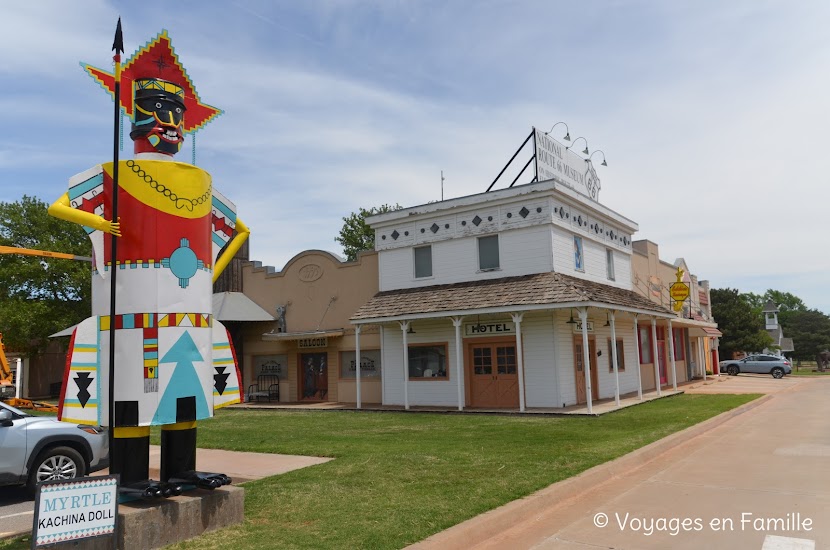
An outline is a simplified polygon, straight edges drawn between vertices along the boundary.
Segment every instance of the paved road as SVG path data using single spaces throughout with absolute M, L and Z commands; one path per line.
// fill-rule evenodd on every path
M 508 527 L 483 541 L 476 533 L 485 531 L 497 516 L 479 516 L 419 544 L 417 548 L 531 549 L 535 550 L 604 548 L 627 549 L 694 549 L 705 548 L 756 549 L 793 549 L 830 548 L 830 378 L 786 379 L 783 385 L 765 377 L 741 376 L 699 387 L 702 393 L 721 393 L 729 387 L 738 394 L 743 387 L 768 387 L 771 394 L 761 405 L 732 418 L 633 469 L 619 473 L 610 468 L 607 481 L 575 497 L 558 501 L 549 499 L 546 506 L 531 513 L 512 502 L 495 513 L 508 514 Z
M 0 487 L 0 538 L 32 528 L 33 516 L 33 500 L 29 498 L 24 489 L 16 487 Z

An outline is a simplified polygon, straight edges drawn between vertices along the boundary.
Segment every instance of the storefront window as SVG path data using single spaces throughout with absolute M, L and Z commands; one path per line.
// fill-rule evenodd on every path
M 379 378 L 381 374 L 381 356 L 379 350 L 361 350 L 361 359 L 360 363 L 361 373 L 361 378 Z M 354 351 L 345 351 L 340 353 L 340 377 L 343 379 L 352 379 L 356 378 L 356 363 Z
M 675 360 L 684 360 L 685 358 L 684 333 L 684 329 L 673 328 L 672 332 L 673 336 L 673 340 L 674 352 Z
M 618 372 L 625 372 L 625 366 L 624 345 L 622 339 L 616 339 L 616 348 L 618 367 Z M 613 356 L 611 350 L 612 341 L 608 338 L 609 362 L 609 372 L 613 372 Z
M 653 362 L 652 355 L 651 330 L 649 326 L 639 326 L 639 340 L 641 364 L 650 364 Z
M 447 352 L 447 348 L 446 344 L 430 344 L 426 345 L 408 345 L 409 371 L 409 375 L 410 379 L 417 378 L 447 378 L 447 364 L 446 360 Z
M 264 355 L 262 356 L 254 356 L 253 360 L 255 376 L 264 375 L 276 375 L 282 380 L 288 379 L 287 366 L 287 355 Z

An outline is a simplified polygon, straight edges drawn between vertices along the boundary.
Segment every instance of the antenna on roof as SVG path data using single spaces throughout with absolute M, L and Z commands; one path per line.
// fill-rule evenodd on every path
M 444 181 L 445 179 L 443 174 L 443 170 L 441 170 L 441 201 L 445 200 L 444 199 Z

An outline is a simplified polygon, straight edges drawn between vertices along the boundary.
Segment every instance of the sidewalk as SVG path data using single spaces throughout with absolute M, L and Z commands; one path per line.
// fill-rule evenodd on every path
M 266 477 L 285 473 L 298 469 L 327 462 L 333 459 L 320 457 L 243 452 L 198 448 L 197 453 L 196 464 L 200 471 L 223 473 L 231 477 L 233 485 Z M 160 464 L 160 446 L 151 445 L 149 457 L 150 463 L 150 479 L 158 479 Z M 105 475 L 109 470 L 103 470 L 93 475 Z
M 420 549 L 531 549 L 623 548 L 627 549 L 768 548 L 830 548 L 830 521 L 827 517 L 830 495 L 827 468 L 830 464 L 830 430 L 826 429 L 830 410 L 830 379 L 775 379 L 750 376 L 726 377 L 685 390 L 691 393 L 744 393 L 762 387 L 769 395 L 526 497 L 471 519 L 410 547 Z M 679 527 L 686 518 L 688 530 Z

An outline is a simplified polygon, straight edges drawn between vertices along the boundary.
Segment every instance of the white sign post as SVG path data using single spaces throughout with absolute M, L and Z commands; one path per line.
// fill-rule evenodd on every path
M 47 545 L 53 545 L 85 538 L 104 536 L 112 536 L 113 548 L 116 547 L 118 507 L 118 476 L 101 476 L 64 480 L 46 481 L 39 485 L 36 498 L 32 540 L 32 549 Z

